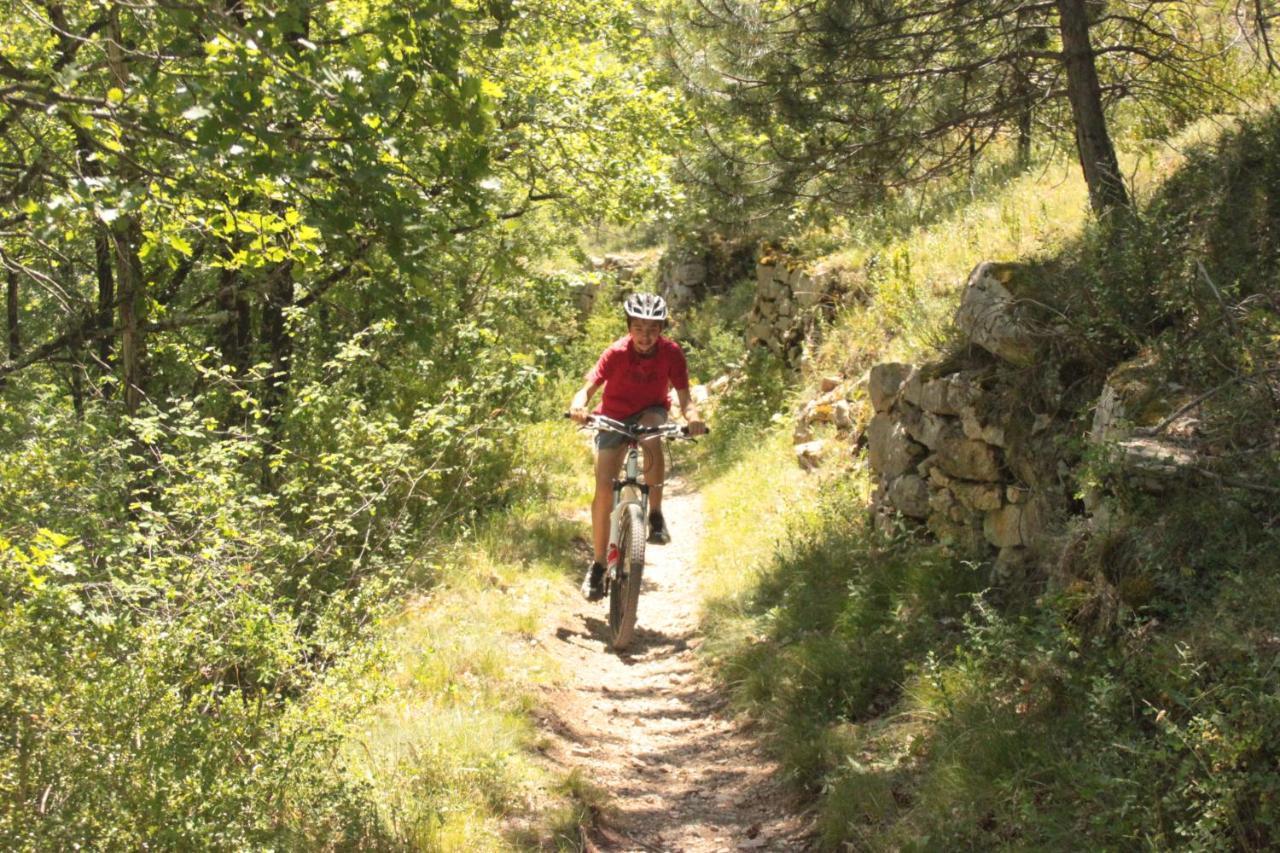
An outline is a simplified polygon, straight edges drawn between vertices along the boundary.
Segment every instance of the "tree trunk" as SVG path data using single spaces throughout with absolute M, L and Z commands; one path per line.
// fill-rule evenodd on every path
M 97 223 L 94 237 L 96 262 L 95 267 L 98 289 L 97 322 L 100 328 L 110 328 L 114 318 L 115 288 L 111 260 L 111 242 L 105 225 Z M 111 336 L 103 336 L 99 341 L 97 347 L 98 369 L 105 373 L 109 367 L 113 343 Z
M 78 343 L 69 348 L 69 385 L 72 397 L 73 409 L 76 420 L 83 420 L 84 412 L 84 365 L 82 348 Z
M 1117 158 L 1108 132 L 1094 56 L 1090 41 L 1089 24 L 1084 0 L 1056 0 L 1059 16 L 1068 94 L 1074 120 L 1078 153 L 1089 192 L 1091 206 L 1095 214 L 1101 215 L 1112 209 L 1129 208 L 1129 197 L 1121 176 Z
M 286 391 L 290 375 L 293 352 L 293 338 L 288 326 L 287 312 L 295 303 L 294 263 L 288 259 L 274 267 L 268 275 L 266 299 L 262 316 L 263 337 L 270 355 L 271 370 L 266 382 L 264 398 L 269 434 L 263 457 L 263 485 L 274 491 L 275 481 L 272 470 L 272 462 L 278 447 L 283 428 Z M 285 8 L 293 17 L 294 27 L 285 31 L 284 38 L 291 53 L 296 57 L 302 52 L 301 43 L 308 37 L 310 25 L 310 11 L 306 5 L 291 4 Z
M 271 469 L 271 463 L 276 451 L 283 425 L 283 412 L 286 388 L 289 378 L 293 346 L 292 336 L 287 325 L 286 311 L 294 303 L 295 293 L 292 261 L 286 261 L 273 269 L 268 277 L 266 300 L 262 315 L 262 334 L 270 359 L 270 372 L 266 380 L 263 404 L 267 414 L 268 439 L 263 456 L 263 485 L 269 489 L 273 488 L 274 480 Z
M 227 313 L 228 319 L 219 327 L 218 336 L 223 365 L 233 368 L 233 375 L 239 377 L 247 370 L 249 362 L 250 313 L 248 303 L 243 295 L 241 271 L 224 267 L 220 274 L 217 298 L 219 309 Z
M 1020 167 L 1024 169 L 1030 166 L 1032 149 L 1032 114 L 1030 106 L 1025 103 L 1020 109 L 1018 117 L 1017 162 Z
M 142 242 L 142 229 L 136 215 L 130 214 L 119 217 L 111 231 L 111 241 L 114 254 L 119 307 L 119 323 L 121 330 L 120 358 L 126 412 L 131 418 L 138 414 L 145 392 L 144 374 L 146 305 L 145 278 L 139 253 Z M 107 41 L 107 61 L 112 75 L 121 87 L 128 84 L 128 70 L 124 54 L 125 39 L 120 19 L 120 3 L 113 3 L 110 10 L 110 37 Z M 127 185 L 135 178 L 131 169 L 125 168 L 119 177 Z
M 16 361 L 21 352 L 19 322 L 19 292 L 17 271 L 10 269 L 7 273 L 6 304 L 8 355 L 9 361 Z
M 119 288 L 119 324 L 121 331 L 120 358 L 126 411 L 130 418 L 137 415 L 145 394 L 144 362 L 145 356 L 145 284 L 141 261 L 138 253 L 141 242 L 141 229 L 135 217 L 130 216 L 121 218 L 120 224 L 113 232 L 117 279 Z

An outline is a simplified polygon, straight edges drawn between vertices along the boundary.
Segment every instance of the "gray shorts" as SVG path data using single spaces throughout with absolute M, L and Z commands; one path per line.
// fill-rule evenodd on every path
M 596 449 L 600 451 L 618 448 L 626 442 L 626 438 L 618 433 L 607 431 L 598 431 L 594 437 Z M 648 414 L 653 413 L 661 417 L 660 423 L 666 423 L 668 418 L 668 410 L 662 406 L 652 406 L 621 420 L 625 424 L 632 426 L 638 424 L 641 418 Z

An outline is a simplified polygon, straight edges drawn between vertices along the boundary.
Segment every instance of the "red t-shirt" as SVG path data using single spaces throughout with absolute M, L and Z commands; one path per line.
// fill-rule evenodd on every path
M 687 364 L 683 351 L 678 344 L 664 337 L 659 337 L 652 354 L 644 357 L 635 351 L 630 335 L 625 335 L 605 349 L 596 365 L 587 375 L 586 380 L 591 386 L 603 382 L 604 388 L 601 404 L 594 412 L 616 419 L 624 419 L 652 406 L 669 407 L 669 387 L 685 391 L 689 386 Z

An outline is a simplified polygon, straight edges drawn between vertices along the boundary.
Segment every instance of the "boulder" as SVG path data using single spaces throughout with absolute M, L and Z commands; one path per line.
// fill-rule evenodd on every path
M 940 543 L 963 555 L 970 556 L 979 556 L 985 554 L 988 547 L 983 535 L 982 524 L 968 520 L 958 521 L 950 517 L 931 513 L 926 522 L 929 529 Z
M 823 423 L 830 424 L 835 422 L 834 409 L 833 404 L 819 401 L 812 401 L 802 409 L 804 420 L 808 423 Z
M 928 503 L 930 512 L 944 518 L 951 518 L 952 510 L 958 505 L 958 501 L 948 487 L 930 489 Z
M 779 276 L 783 271 L 777 271 L 774 276 L 767 280 L 759 290 L 760 295 L 765 299 L 776 300 L 789 293 L 785 281 L 780 280 Z
M 980 513 L 999 509 L 1003 503 L 1002 498 L 1003 488 L 997 483 L 977 483 L 955 480 L 950 485 L 950 489 L 962 506 L 971 511 Z
M 957 415 L 977 397 L 979 392 L 978 387 L 963 375 L 957 374 L 926 380 L 917 372 L 904 383 L 901 390 L 902 397 L 925 411 L 946 415 Z
M 1134 477 L 1137 484 L 1148 491 L 1158 493 L 1175 481 L 1185 481 L 1193 475 L 1200 461 L 1195 452 L 1168 440 L 1162 440 L 1150 437 L 1123 439 L 1116 443 L 1119 465 Z
M 1030 545 L 1043 530 L 1044 524 L 1043 512 L 1037 502 L 1031 501 L 1020 504 L 1007 504 L 999 509 L 986 513 L 983 522 L 983 532 L 988 542 L 999 548 L 1016 547 L 1024 547 Z
M 962 435 L 945 437 L 935 449 L 938 465 L 947 474 L 955 478 L 974 481 L 993 482 L 1000 480 L 1000 465 L 996 449 L 984 442 L 966 438 Z
M 770 264 L 757 264 L 756 268 L 757 288 L 757 292 L 763 292 L 775 276 L 775 267 Z
M 851 405 L 848 400 L 836 400 L 832 407 L 833 414 L 836 427 L 840 430 L 847 430 L 852 429 L 855 425 L 852 413 Z
M 866 432 L 868 443 L 868 457 L 873 470 L 883 478 L 888 479 L 902 475 L 913 468 L 918 457 L 923 455 L 925 450 L 922 446 L 912 441 L 903 426 L 888 414 L 881 412 L 871 419 Z
M 1006 446 L 1006 435 L 1005 430 L 1002 426 L 995 424 L 985 424 L 980 420 L 976 408 L 972 405 L 967 404 L 960 407 L 959 414 L 964 435 L 968 438 L 981 441 L 1002 448 Z
M 820 466 L 827 451 L 827 444 L 822 439 L 817 439 L 794 446 L 794 450 L 798 463 L 806 470 L 812 470 Z
M 971 342 L 1003 360 L 1019 366 L 1028 366 L 1033 362 L 1035 354 L 1035 338 L 1030 327 L 1018 316 L 1017 301 L 1006 286 L 1014 274 L 1013 265 L 982 262 L 971 273 L 954 320 L 955 324 Z
M 936 449 L 947 440 L 960 440 L 963 436 L 960 426 L 954 419 L 948 418 L 926 411 L 920 411 L 913 408 L 908 410 L 904 405 L 901 421 L 913 439 L 932 450 Z
M 700 288 L 705 284 L 707 276 L 707 265 L 702 259 L 690 256 L 674 258 L 665 258 L 662 267 L 662 285 L 664 290 L 672 291 L 678 288 L 684 288 L 692 291 Z
M 945 489 L 954 481 L 949 477 L 939 468 L 934 465 L 927 467 L 930 484 L 939 489 Z M 932 459 L 935 457 L 928 457 Z
M 906 474 L 896 479 L 890 484 L 887 494 L 888 501 L 902 514 L 913 518 L 924 519 L 930 514 L 929 489 L 924 480 L 915 474 Z
M 1011 442 L 1004 452 L 1005 462 L 1012 476 L 1011 480 L 1036 490 L 1049 490 L 1056 486 L 1060 479 L 1057 462 L 1061 449 L 1056 444 L 1050 432 L 1037 435 L 1023 436 L 1017 441 Z
M 1127 435 L 1133 427 L 1153 427 L 1192 401 L 1192 395 L 1186 388 L 1168 381 L 1162 377 L 1160 365 L 1154 353 L 1147 351 L 1117 367 L 1107 379 L 1096 406 L 1089 438 L 1093 442 L 1098 443 Z
M 915 370 L 914 365 L 888 362 L 875 365 L 871 368 L 867 376 L 867 388 L 868 394 L 876 411 L 881 412 L 888 410 L 897 399 L 902 386 Z
M 773 336 L 773 330 L 771 326 L 760 322 L 756 322 L 748 327 L 746 337 L 748 345 L 769 341 Z

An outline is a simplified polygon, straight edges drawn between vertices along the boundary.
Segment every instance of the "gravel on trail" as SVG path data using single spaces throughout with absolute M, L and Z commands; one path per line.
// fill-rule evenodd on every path
M 701 497 L 678 478 L 667 483 L 664 510 L 673 538 L 668 546 L 648 545 L 636 637 L 627 651 L 615 653 L 608 644 L 607 602 L 569 601 L 549 620 L 545 642 L 569 676 L 558 688 L 547 690 L 540 713 L 550 760 L 565 771 L 576 769 L 586 782 L 608 793 L 608 802 L 579 840 L 587 851 L 665 851 L 689 853 L 742 850 L 786 851 L 808 849 L 812 829 L 785 791 L 776 768 L 749 723 L 732 715 L 722 691 L 700 669 L 696 654 L 700 644 L 697 557 L 702 527 Z

